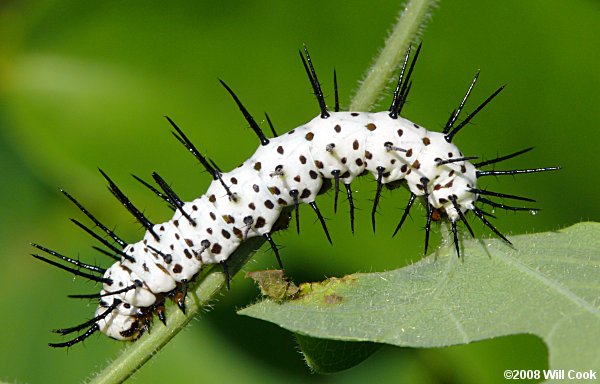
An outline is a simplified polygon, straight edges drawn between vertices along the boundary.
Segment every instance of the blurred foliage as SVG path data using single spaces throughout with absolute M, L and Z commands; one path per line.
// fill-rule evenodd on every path
M 343 107 L 383 40 L 401 5 L 392 1 L 271 2 L 267 1 L 192 2 L 3 1 L 0 5 L 0 146 L 3 254 L 0 283 L 2 291 L 0 378 L 11 382 L 78 382 L 100 369 L 123 344 L 98 336 L 68 351 L 52 350 L 44 344 L 60 339 L 47 330 L 72 325 L 91 317 L 95 304 L 67 301 L 65 294 L 97 291 L 98 287 L 32 260 L 28 241 L 38 242 L 68 255 L 105 265 L 109 263 L 90 249 L 91 240 L 70 224 L 66 218 L 80 215 L 58 192 L 59 185 L 76 196 L 104 222 L 132 241 L 140 237 L 140 228 L 107 192 L 96 167 L 104 168 L 155 221 L 168 219 L 168 211 L 129 176 L 130 172 L 146 178 L 154 170 L 171 182 L 181 196 L 190 200 L 204 191 L 210 180 L 171 136 L 162 115 L 170 115 L 223 170 L 232 168 L 252 153 L 258 143 L 216 78 L 225 79 L 259 120 L 266 109 L 281 133 L 310 119 L 318 112 L 296 52 L 303 43 L 308 44 L 328 97 L 332 98 L 331 72 L 337 68 Z M 499 213 L 498 228 L 509 234 L 558 229 L 585 219 L 599 221 L 600 184 L 594 181 L 597 154 L 600 88 L 600 3 L 591 0 L 478 2 L 459 0 L 442 2 L 423 36 L 424 44 L 405 116 L 431 129 L 439 129 L 459 101 L 477 68 L 483 70 L 468 110 L 504 82 L 510 86 L 455 140 L 465 154 L 487 158 L 535 145 L 535 151 L 506 165 L 510 168 L 562 164 L 562 172 L 527 176 L 487 181 L 496 190 L 535 197 L 542 211 L 537 215 Z M 332 376 L 312 376 L 297 353 L 292 335 L 272 325 L 234 314 L 236 308 L 252 302 L 258 294 L 250 281 L 237 278 L 226 296 L 136 375 L 141 382 L 181 382 L 185 380 L 255 382 L 444 382 L 479 383 L 500 382 L 503 369 L 544 368 L 547 358 L 543 342 L 531 336 L 512 337 L 441 349 L 416 350 L 387 347 L 351 371 Z M 397 238 L 389 238 L 409 195 L 403 190 L 383 194 L 377 232 L 374 236 L 367 218 L 376 183 L 364 177 L 353 185 L 359 211 L 357 233 L 352 237 L 345 208 L 333 215 L 332 196 L 322 196 L 320 206 L 329 220 L 334 246 L 329 245 L 307 209 L 302 212 L 302 237 L 289 230 L 277 235 L 288 273 L 298 282 L 355 272 L 394 269 L 420 259 L 424 222 L 418 209 Z M 247 266 L 247 270 L 265 269 L 277 265 L 268 249 Z M 480 224 L 474 225 L 478 235 L 490 235 Z

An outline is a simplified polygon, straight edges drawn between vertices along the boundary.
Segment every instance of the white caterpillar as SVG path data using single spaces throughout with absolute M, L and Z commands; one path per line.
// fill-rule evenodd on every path
M 56 347 L 70 346 L 82 341 L 98 330 L 115 339 L 134 340 L 148 329 L 154 313 L 165 323 L 164 301 L 169 296 L 182 308 L 187 286 L 205 264 L 225 263 L 241 242 L 251 237 L 263 236 L 269 241 L 279 261 L 279 255 L 270 235 L 282 213 L 307 202 L 315 210 L 329 239 L 325 223 L 315 203 L 317 195 L 334 184 L 336 206 L 340 181 L 344 184 L 353 210 L 350 184 L 354 178 L 370 172 L 377 181 L 377 192 L 373 209 L 373 221 L 382 186 L 405 183 L 411 194 L 403 216 L 396 230 L 400 228 L 416 198 L 422 196 L 427 212 L 425 252 L 427 248 L 431 221 L 444 217 L 451 223 L 457 255 L 461 256 L 456 226 L 459 219 L 473 235 L 465 216 L 470 210 L 502 239 L 510 243 L 486 218 L 486 214 L 474 204 L 479 201 L 496 207 L 513 210 L 528 210 L 532 208 L 512 207 L 486 199 L 482 195 L 533 201 L 522 197 L 491 192 L 476 188 L 480 176 L 537 172 L 558 169 L 554 167 L 505 171 L 482 171 L 478 168 L 520 155 L 529 149 L 473 165 L 452 142 L 453 136 L 503 88 L 497 90 L 460 124 L 454 126 L 478 76 L 475 77 L 459 107 L 453 112 L 443 132 L 431 132 L 399 115 L 409 90 L 409 79 L 419 51 L 406 71 L 410 50 L 407 54 L 390 110 L 385 112 L 338 112 L 336 91 L 336 112 L 328 112 L 310 57 L 305 49 L 306 60 L 301 56 L 321 110 L 320 116 L 280 136 L 268 139 L 229 87 L 223 83 L 260 139 L 261 145 L 252 156 L 241 165 L 229 172 L 222 172 L 203 157 L 178 127 L 169 119 L 179 140 L 204 166 L 214 178 L 206 193 L 191 202 L 182 202 L 161 177 L 153 174 L 163 193 L 143 183 L 172 205 L 176 212 L 171 220 L 160 224 L 151 224 L 133 205 L 108 176 L 102 171 L 114 195 L 148 229 L 143 239 L 135 244 L 127 244 L 95 218 L 72 197 L 63 191 L 91 220 L 120 246 L 122 251 L 77 221 L 73 221 L 112 250 L 107 254 L 118 255 L 116 262 L 106 270 L 70 259 L 39 245 L 35 247 L 76 266 L 72 268 L 37 255 L 35 257 L 78 275 L 104 283 L 100 294 L 74 296 L 99 299 L 99 307 L 91 320 L 75 327 L 56 330 L 63 334 L 86 330 L 81 335 L 67 342 L 49 345 Z

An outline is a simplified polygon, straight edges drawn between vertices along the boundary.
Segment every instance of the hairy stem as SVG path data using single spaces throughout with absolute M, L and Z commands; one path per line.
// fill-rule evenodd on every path
M 436 5 L 439 0 L 409 0 L 401 11 L 396 23 L 393 28 L 383 47 L 371 66 L 366 73 L 365 77 L 362 81 L 350 104 L 350 110 L 355 111 L 367 111 L 371 109 L 391 79 L 395 78 L 394 72 L 397 70 L 409 46 L 425 27 L 431 15 L 431 11 Z
M 169 311 L 167 326 L 157 325 L 150 334 L 146 334 L 127 348 L 101 372 L 96 375 L 89 383 L 94 384 L 105 384 L 122 383 L 134 373 L 164 346 L 198 314 L 202 308 L 216 298 L 226 285 L 225 276 L 218 268 L 208 268 L 196 278 L 195 284 L 191 286 L 186 301 L 186 314 L 176 309 Z M 351 102 L 351 110 L 369 110 L 386 86 L 387 82 L 394 77 L 394 71 L 398 68 L 408 46 L 427 22 L 430 10 L 438 0 L 409 0 L 401 13 L 399 18 L 379 55 L 369 70 L 359 89 Z M 261 237 L 255 237 L 245 242 L 231 255 L 228 263 L 230 276 L 234 276 L 261 246 L 266 240 Z

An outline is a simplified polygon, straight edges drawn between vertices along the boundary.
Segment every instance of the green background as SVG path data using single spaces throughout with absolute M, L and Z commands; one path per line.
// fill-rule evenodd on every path
M 58 191 L 59 185 L 77 197 L 108 226 L 116 226 L 122 237 L 132 242 L 141 237 L 139 226 L 110 195 L 96 169 L 100 165 L 154 221 L 168 220 L 169 211 L 130 177 L 130 172 L 148 179 L 152 170 L 161 173 L 187 201 L 203 193 L 210 180 L 172 137 L 163 115 L 170 115 L 223 170 L 231 169 L 252 154 L 258 142 L 216 78 L 226 80 L 260 122 L 266 109 L 281 133 L 313 118 L 318 112 L 296 50 L 307 43 L 331 105 L 332 99 L 331 72 L 337 68 L 343 108 L 397 16 L 401 3 L 389 1 L 365 2 L 347 0 L 324 2 L 153 2 L 7 1 L 0 3 L 0 185 L 2 254 L 0 272 L 0 379 L 10 382 L 79 382 L 99 370 L 123 345 L 99 335 L 67 351 L 50 349 L 45 343 L 62 340 L 48 330 L 74 325 L 91 317 L 95 304 L 65 299 L 66 294 L 95 292 L 98 287 L 31 259 L 31 240 L 68 255 L 107 266 L 109 262 L 89 247 L 94 241 L 72 225 L 68 217 L 84 218 Z M 440 130 L 478 69 L 483 70 L 467 111 L 502 84 L 509 84 L 503 93 L 454 139 L 466 156 L 477 155 L 485 159 L 531 146 L 536 150 L 497 169 L 561 164 L 565 169 L 557 173 L 484 180 L 483 185 L 497 191 L 534 197 L 542 211 L 537 215 L 498 212 L 497 227 L 507 235 L 559 229 L 582 220 L 600 220 L 597 177 L 600 110 L 600 3 L 596 1 L 482 1 L 442 1 L 422 37 L 425 42 L 404 116 L 433 130 Z M 418 350 L 387 347 L 356 368 L 334 376 L 310 375 L 289 333 L 269 324 L 234 314 L 236 309 L 255 301 L 259 291 L 240 275 L 226 294 L 136 375 L 138 382 L 184 381 L 289 382 L 502 382 L 503 369 L 546 368 L 546 349 L 541 341 L 531 336 L 515 336 L 442 349 Z M 409 195 L 404 189 L 383 193 L 376 235 L 372 233 L 368 217 L 376 184 L 366 176 L 353 184 L 358 211 L 356 235 L 350 234 L 345 200 L 334 216 L 331 192 L 319 200 L 335 245 L 329 246 L 310 209 L 302 208 L 302 237 L 291 230 L 276 235 L 288 274 L 298 282 L 345 274 L 398 268 L 420 258 L 423 240 L 423 209 L 419 207 L 396 239 L 389 238 Z M 276 267 L 272 253 L 260 251 L 245 270 L 256 270 Z M 473 222 L 477 235 L 490 236 L 482 224 Z

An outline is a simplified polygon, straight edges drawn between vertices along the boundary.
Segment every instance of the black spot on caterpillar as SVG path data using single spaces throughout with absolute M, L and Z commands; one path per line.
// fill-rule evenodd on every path
M 221 264 L 228 278 L 227 260 L 242 242 L 251 237 L 262 236 L 269 242 L 281 267 L 280 255 L 271 235 L 283 213 L 294 211 L 299 231 L 298 206 L 305 202 L 315 211 L 327 238 L 331 242 L 325 222 L 316 204 L 317 195 L 330 188 L 334 190 L 334 210 L 337 210 L 340 183 L 344 185 L 350 208 L 350 225 L 354 232 L 354 208 L 350 184 L 355 177 L 371 173 L 377 184 L 371 215 L 374 231 L 376 211 L 383 186 L 405 185 L 411 194 L 394 233 L 398 232 L 417 198 L 421 199 L 427 210 L 423 253 L 427 252 L 432 221 L 445 220 L 450 221 L 457 257 L 460 253 L 457 224 L 461 222 L 474 237 L 466 215 L 471 212 L 507 244 L 511 242 L 487 219 L 489 215 L 475 203 L 513 211 L 536 209 L 510 206 L 489 199 L 496 197 L 534 202 L 528 198 L 485 190 L 478 187 L 478 179 L 487 176 L 512 175 L 560 169 L 552 167 L 500 171 L 482 169 L 528 152 L 530 148 L 482 162 L 471 163 L 476 157 L 463 155 L 453 142 L 454 137 L 505 87 L 500 87 L 459 123 L 458 118 L 480 74 L 476 74 L 459 105 L 453 112 L 441 132 L 432 132 L 400 116 L 410 90 L 412 73 L 420 51 L 420 45 L 410 61 L 410 48 L 406 55 L 389 109 L 382 112 L 340 112 L 336 82 L 334 111 L 329 111 L 308 51 L 300 52 L 301 59 L 320 109 L 320 115 L 279 137 L 268 119 L 274 137 L 268 138 L 230 87 L 221 81 L 261 143 L 254 155 L 230 172 L 222 172 L 217 165 L 203 156 L 174 121 L 167 117 L 175 137 L 201 164 L 214 179 L 206 193 L 191 202 L 184 202 L 158 173 L 151 174 L 159 189 L 136 177 L 145 186 L 171 206 L 175 213 L 171 220 L 160 224 L 152 223 L 130 200 L 108 175 L 100 170 L 114 196 L 147 229 L 143 239 L 130 245 L 100 222 L 69 193 L 62 191 L 112 242 L 78 221 L 72 221 L 108 248 L 98 249 L 116 261 L 107 269 L 82 263 L 37 244 L 32 246 L 67 264 L 37 255 L 33 257 L 77 275 L 104 285 L 98 294 L 75 295 L 71 297 L 98 299 L 99 305 L 93 318 L 77 326 L 55 330 L 63 335 L 80 332 L 79 336 L 65 342 L 49 345 L 53 347 L 67 347 L 79 343 L 98 331 L 118 340 L 134 340 L 148 329 L 154 315 L 166 323 L 165 302 L 170 297 L 183 311 L 187 287 L 205 264 Z

